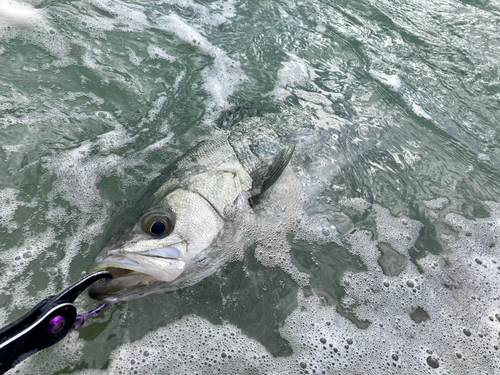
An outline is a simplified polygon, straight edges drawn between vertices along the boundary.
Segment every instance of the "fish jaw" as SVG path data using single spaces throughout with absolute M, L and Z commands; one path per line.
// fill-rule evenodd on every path
M 182 258 L 182 253 L 175 247 L 166 247 L 139 252 L 128 252 L 121 250 L 111 250 L 97 258 L 90 271 L 106 270 L 110 272 L 113 277 L 112 279 L 104 280 L 93 285 L 89 291 L 90 296 L 95 299 L 103 301 L 110 301 L 128 299 L 132 299 L 144 295 L 143 291 L 152 286 L 171 282 L 177 279 L 183 272 L 186 266 L 185 262 Z

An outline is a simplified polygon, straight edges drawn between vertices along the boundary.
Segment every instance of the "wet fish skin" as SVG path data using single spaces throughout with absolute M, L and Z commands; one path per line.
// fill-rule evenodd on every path
M 260 200 L 265 190 L 269 189 L 286 167 L 293 153 L 293 145 L 272 156 L 251 152 L 252 144 L 244 140 L 239 133 L 227 131 L 220 136 L 201 142 L 181 157 L 153 184 L 154 188 L 148 190 L 135 208 L 124 215 L 130 219 L 130 223 L 115 231 L 109 243 L 100 253 L 89 271 L 107 269 L 114 275 L 113 279 L 96 283 L 90 290 L 91 297 L 103 301 L 129 300 L 160 291 L 174 290 L 191 285 L 212 274 L 232 257 L 231 250 L 224 246 L 223 239 L 235 235 L 234 218 Z M 151 228 L 155 223 L 160 230 L 165 226 L 167 230 L 159 235 L 151 234 Z

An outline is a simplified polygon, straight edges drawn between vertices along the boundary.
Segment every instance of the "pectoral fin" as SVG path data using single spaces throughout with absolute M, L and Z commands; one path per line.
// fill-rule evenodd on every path
M 251 206 L 256 205 L 262 197 L 263 194 L 271 188 L 281 175 L 288 164 L 292 156 L 295 149 L 295 145 L 283 150 L 277 155 L 265 166 L 256 170 L 252 175 L 253 183 L 253 188 L 254 195 L 249 199 Z

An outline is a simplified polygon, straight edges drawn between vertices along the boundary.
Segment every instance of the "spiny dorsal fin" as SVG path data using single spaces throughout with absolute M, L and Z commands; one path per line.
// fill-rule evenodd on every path
M 271 160 L 269 164 L 264 167 L 257 170 L 252 176 L 254 183 L 255 190 L 258 194 L 253 195 L 249 200 L 252 207 L 256 205 L 262 197 L 263 194 L 271 188 L 281 175 L 288 164 L 292 156 L 295 149 L 295 145 L 283 150 Z

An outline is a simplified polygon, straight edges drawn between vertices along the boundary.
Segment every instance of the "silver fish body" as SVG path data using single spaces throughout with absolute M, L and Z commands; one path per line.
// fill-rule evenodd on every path
M 223 239 L 235 235 L 234 219 L 260 198 L 263 192 L 274 183 L 290 160 L 294 147 L 290 147 L 277 152 L 271 148 L 261 151 L 252 150 L 253 144 L 248 142 L 242 133 L 227 132 L 219 137 L 201 142 L 176 161 L 145 194 L 139 205 L 125 216 L 131 224 L 113 233 L 109 244 L 100 252 L 89 271 L 107 269 L 114 277 L 95 284 L 89 292 L 93 298 L 105 301 L 129 300 L 160 291 L 174 290 L 191 285 L 212 274 L 231 258 L 231 250 L 224 246 Z

